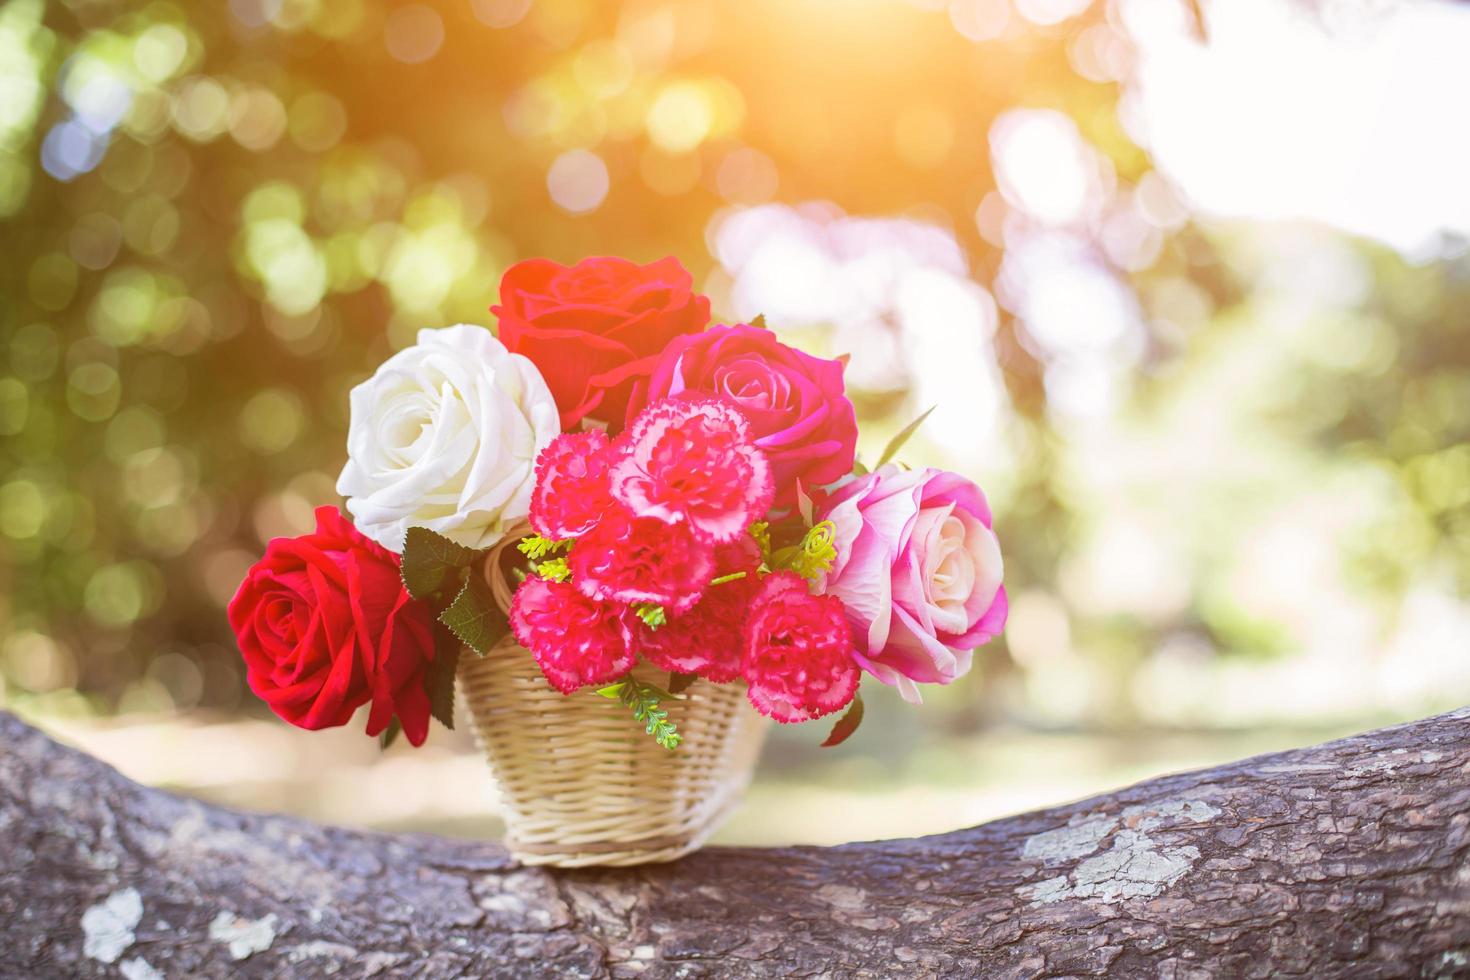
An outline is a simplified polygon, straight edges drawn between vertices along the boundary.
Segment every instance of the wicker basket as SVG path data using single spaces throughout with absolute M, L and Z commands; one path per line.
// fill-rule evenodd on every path
M 505 801 L 508 849 L 524 864 L 562 866 L 623 866 L 673 860 L 702 846 L 738 802 L 747 786 L 769 724 L 748 705 L 742 684 L 693 683 L 680 701 L 665 704 L 684 741 L 674 752 L 659 747 L 620 703 L 583 691 L 566 696 L 549 686 L 529 652 L 508 636 L 482 658 L 467 652 L 460 660 L 459 679 L 477 734 Z M 508 607 L 512 589 L 498 574 L 490 582 L 498 604 Z M 634 675 L 664 686 L 669 675 L 640 666 Z M 498 568 L 498 554 L 493 554 L 489 567 Z

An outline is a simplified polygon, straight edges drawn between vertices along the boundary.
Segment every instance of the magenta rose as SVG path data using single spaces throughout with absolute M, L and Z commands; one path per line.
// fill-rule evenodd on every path
M 918 683 L 948 684 L 970 670 L 972 651 L 997 636 L 1005 625 L 1007 606 L 1000 547 L 991 527 L 991 513 L 982 490 L 957 474 L 934 469 L 908 471 L 890 464 L 837 490 L 818 516 L 833 521 L 837 556 L 831 569 L 818 583 L 819 591 L 842 599 L 855 638 L 858 664 L 882 682 L 897 687 L 907 700 L 919 702 Z
M 676 337 L 665 349 L 647 380 L 638 382 L 629 405 L 628 422 L 652 402 L 688 391 L 721 396 L 739 407 L 749 422 L 756 446 L 765 451 L 771 463 L 776 483 L 776 506 L 788 506 L 794 502 L 797 482 L 808 488 L 829 484 L 852 472 L 858 430 L 853 407 L 845 394 L 843 361 L 818 358 L 781 343 L 770 330 L 742 324 L 713 327 L 702 333 Z

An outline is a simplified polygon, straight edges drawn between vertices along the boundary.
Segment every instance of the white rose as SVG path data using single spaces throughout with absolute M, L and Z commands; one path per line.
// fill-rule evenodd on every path
M 392 356 L 367 380 L 351 390 L 348 461 L 336 483 L 359 530 L 391 551 L 402 552 L 407 528 L 421 525 L 475 550 L 490 547 L 529 512 L 536 456 L 560 433 L 558 408 L 541 374 L 527 358 L 510 352 L 484 327 L 464 325 L 420 331 L 415 345 Z

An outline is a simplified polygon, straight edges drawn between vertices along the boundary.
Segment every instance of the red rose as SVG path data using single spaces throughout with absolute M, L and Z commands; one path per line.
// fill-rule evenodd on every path
M 345 724 L 359 706 L 371 702 L 366 734 L 378 736 L 397 713 L 408 741 L 417 746 L 426 738 L 430 713 L 424 673 L 435 652 L 431 610 L 408 595 L 401 581 L 398 558 L 357 531 L 334 507 L 316 509 L 317 531 L 297 538 L 272 539 L 263 558 L 253 566 L 228 607 L 228 615 L 246 664 L 249 687 L 283 720 L 311 731 Z
M 703 330 L 710 318 L 710 300 L 693 292 L 691 275 L 672 256 L 643 267 L 620 258 L 592 257 L 568 268 L 546 259 L 533 259 L 513 265 L 502 278 L 499 304 L 491 308 L 499 323 L 498 337 L 507 348 L 530 359 L 541 372 L 557 402 L 564 430 L 572 430 L 585 415 L 610 424 L 615 431 L 622 426 L 634 380 L 648 375 L 657 356 L 674 337 Z
M 748 420 L 755 445 L 766 452 L 774 474 L 777 507 L 794 504 L 798 480 L 810 495 L 816 488 L 836 481 L 852 471 L 858 432 L 854 409 L 845 392 L 843 361 L 818 358 L 781 343 L 770 330 L 740 324 L 732 326 L 716 326 L 695 336 L 679 337 L 662 353 L 648 379 L 639 381 L 627 408 L 630 423 L 649 403 L 690 392 L 720 396 L 738 407 Z

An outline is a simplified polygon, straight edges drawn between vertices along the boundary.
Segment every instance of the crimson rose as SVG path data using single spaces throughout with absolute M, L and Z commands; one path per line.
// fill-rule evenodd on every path
M 703 330 L 710 318 L 709 299 L 693 292 L 691 275 L 672 256 L 642 267 L 619 257 L 591 257 L 569 267 L 544 259 L 523 260 L 506 271 L 500 286 L 500 303 L 490 309 L 499 321 L 498 339 L 511 351 L 528 357 L 540 370 L 557 402 L 564 430 L 573 430 L 584 416 L 609 423 L 615 431 L 622 426 L 634 380 L 649 373 L 657 356 L 675 337 Z
M 831 483 L 852 472 L 858 431 L 853 406 L 846 396 L 842 361 L 818 358 L 781 343 L 770 330 L 741 324 L 715 327 L 694 336 L 677 337 L 664 351 L 647 381 L 638 383 L 629 405 L 629 422 L 649 403 L 690 391 L 721 396 L 737 406 L 748 420 L 756 446 L 765 451 L 774 473 L 777 507 L 794 504 L 797 480 L 808 490 Z
M 344 725 L 359 706 L 371 702 L 366 734 L 374 737 L 386 729 L 396 712 L 408 741 L 419 746 L 426 737 L 431 710 L 423 676 L 435 653 L 431 610 L 408 595 L 401 581 L 398 558 L 357 531 L 334 507 L 316 509 L 317 531 L 294 539 L 272 539 L 263 558 L 252 567 L 228 607 L 229 619 L 245 661 L 249 686 L 282 720 L 313 730 Z

